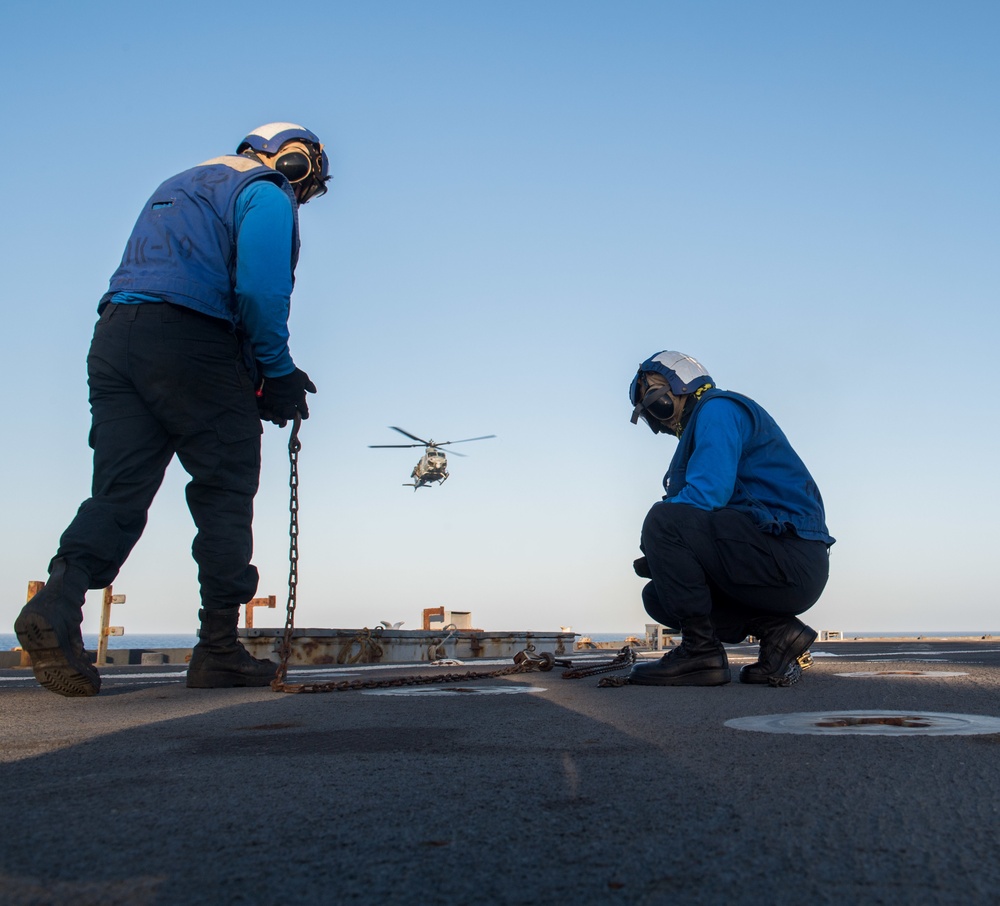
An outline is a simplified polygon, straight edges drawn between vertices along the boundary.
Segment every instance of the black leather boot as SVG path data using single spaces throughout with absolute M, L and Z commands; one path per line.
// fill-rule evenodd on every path
M 817 633 L 795 617 L 774 617 L 758 618 L 752 622 L 751 633 L 759 638 L 760 649 L 758 662 L 742 667 L 739 678 L 741 683 L 781 686 L 790 685 L 800 678 L 804 659 L 808 667 L 812 661 L 804 657 L 817 637 Z
M 38 682 L 50 691 L 69 697 L 92 696 L 99 692 L 101 684 L 100 675 L 85 651 L 80 627 L 83 619 L 82 610 L 90 578 L 83 569 L 68 563 L 63 557 L 52 561 L 49 579 L 44 586 L 24 607 L 15 621 L 14 628 L 21 646 L 30 656 L 32 669 Z
M 628 678 L 629 684 L 677 686 L 714 686 L 729 683 L 731 678 L 726 652 L 716 635 L 710 617 L 696 617 L 681 620 L 682 642 L 657 661 L 633 665 Z
M 194 647 L 187 673 L 186 685 L 190 688 L 225 688 L 269 685 L 275 677 L 278 665 L 271 661 L 254 658 L 240 643 L 237 636 L 239 607 L 216 610 L 200 610 L 199 643 Z

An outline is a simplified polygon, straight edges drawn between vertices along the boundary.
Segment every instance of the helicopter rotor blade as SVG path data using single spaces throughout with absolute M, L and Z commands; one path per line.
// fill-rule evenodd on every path
M 442 442 L 436 442 L 434 446 L 440 446 L 459 443 L 495 438 L 497 435 L 488 435 L 477 437 L 459 440 Z
M 421 443 L 419 444 L 412 444 L 372 445 L 368 445 L 369 448 L 413 448 L 427 445 Z
M 398 427 L 394 426 L 389 426 L 391 430 L 396 431 L 413 440 L 419 441 L 421 445 L 428 446 L 429 442 Z

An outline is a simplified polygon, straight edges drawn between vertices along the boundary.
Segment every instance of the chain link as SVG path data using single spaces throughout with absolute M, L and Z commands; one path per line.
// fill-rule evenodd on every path
M 589 677 L 630 667 L 635 663 L 637 656 L 634 650 L 628 645 L 624 645 L 612 660 L 591 665 L 587 665 L 562 672 L 562 679 L 576 679 Z
M 319 683 L 282 683 L 280 689 L 272 684 L 272 688 L 289 693 L 324 693 L 336 691 L 349 691 L 425 685 L 472 681 L 528 673 L 540 668 L 537 661 L 526 661 L 488 672 L 479 671 L 428 675 L 412 675 L 383 680 L 367 680 L 335 681 Z
M 348 664 L 367 663 L 378 660 L 382 657 L 383 649 L 380 643 L 384 628 L 380 626 L 370 630 L 366 627 L 356 634 L 353 639 L 343 643 L 337 657 L 337 664 Z M 359 647 L 357 652 L 352 654 L 355 644 Z
M 290 489 L 289 560 L 288 594 L 284 632 L 279 652 L 280 661 L 272 687 L 275 691 L 285 691 L 285 683 L 291 651 L 291 642 L 297 598 L 298 570 L 298 537 L 299 533 L 298 514 L 299 510 L 298 489 L 299 485 L 298 460 L 301 444 L 298 435 L 301 425 L 301 416 L 296 412 L 288 444 L 290 471 L 289 485 Z

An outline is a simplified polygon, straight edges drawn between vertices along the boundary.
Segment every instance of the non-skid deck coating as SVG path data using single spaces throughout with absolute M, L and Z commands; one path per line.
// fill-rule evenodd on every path
M 182 667 L 110 668 L 96 699 L 65 699 L 41 689 L 26 670 L 0 670 L 0 774 L 6 817 L 0 852 L 0 904 L 154 904 L 299 903 L 528 904 L 995 903 L 1000 896 L 1000 735 L 824 735 L 753 732 L 726 726 L 726 721 L 753 716 L 836 713 L 844 725 L 895 713 L 901 726 L 918 713 L 1000 718 L 1000 640 L 952 642 L 817 642 L 813 666 L 798 685 L 784 689 L 734 684 L 716 688 L 597 687 L 597 678 L 567 681 L 554 672 L 460 684 L 451 692 L 276 694 L 267 689 L 195 690 L 184 688 Z M 290 680 L 375 677 L 413 671 L 394 670 L 297 670 Z M 729 647 L 734 674 L 756 655 L 752 646 Z

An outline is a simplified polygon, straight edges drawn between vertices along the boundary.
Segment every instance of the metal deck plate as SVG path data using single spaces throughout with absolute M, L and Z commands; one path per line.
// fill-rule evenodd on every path
M 992 716 L 913 711 L 870 711 L 837 711 L 763 715 L 731 719 L 725 722 L 726 727 L 762 732 L 813 735 L 903 735 L 907 736 L 950 735 L 972 735 L 1000 733 L 1000 718 Z

